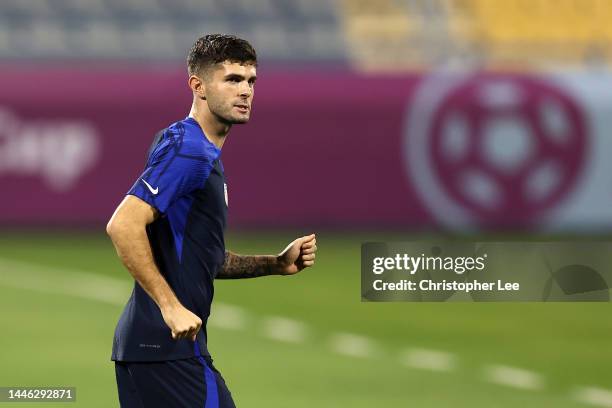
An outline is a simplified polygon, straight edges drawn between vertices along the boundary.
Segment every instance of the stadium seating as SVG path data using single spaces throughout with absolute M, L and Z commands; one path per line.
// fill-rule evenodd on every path
M 353 62 L 362 68 L 380 70 L 428 67 L 455 63 L 512 66 L 521 66 L 531 68 L 551 68 L 610 64 L 610 47 L 612 39 L 612 3 L 604 0 L 507 0 L 502 2 L 490 0 L 420 0 L 404 1 L 382 0 L 371 2 L 360 0 L 344 0 L 341 8 L 347 36 L 351 45 Z
M 344 47 L 334 3 L 324 0 L 260 0 L 255 3 L 247 0 L 27 0 L 7 0 L 0 3 L 0 59 L 69 58 L 172 60 L 183 59 L 187 50 L 197 36 L 209 32 L 233 33 L 250 39 L 256 46 L 265 61 L 296 61 L 311 60 L 323 62 L 345 61 Z
M 419 69 L 456 63 L 551 68 L 579 66 L 608 66 L 612 60 L 612 3 L 608 0 L 368 0 L 43 0 L 5 0 L 0 3 L 0 60 L 41 58 L 120 59 L 175 61 L 182 58 L 195 37 L 206 32 L 225 32 L 238 34 L 250 39 L 260 51 L 263 60 L 270 62 L 348 63 L 360 69 L 387 70 Z

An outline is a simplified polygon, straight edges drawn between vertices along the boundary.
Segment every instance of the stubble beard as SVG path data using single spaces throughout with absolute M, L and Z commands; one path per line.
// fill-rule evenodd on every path
M 209 102 L 209 109 L 221 123 L 228 125 L 240 124 L 244 124 L 248 122 L 250 118 L 250 115 L 243 117 L 237 117 L 232 115 L 233 105 L 226 106 L 219 106 L 214 104 L 211 106 Z

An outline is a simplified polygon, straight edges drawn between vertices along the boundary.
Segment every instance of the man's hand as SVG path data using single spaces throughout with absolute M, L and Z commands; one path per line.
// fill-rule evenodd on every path
M 277 257 L 278 263 L 278 274 L 283 275 L 293 275 L 308 267 L 314 265 L 315 261 L 317 247 L 315 234 L 301 237 L 295 240 L 286 247 Z
M 177 304 L 169 307 L 165 307 L 161 309 L 162 315 L 165 322 L 171 330 L 172 338 L 176 340 L 181 339 L 190 339 L 194 342 L 202 324 L 202 320 L 197 316 L 180 304 Z
M 271 275 L 292 275 L 297 273 L 307 267 L 314 265 L 315 261 L 315 253 L 317 249 L 315 233 L 310 235 L 298 238 L 292 242 L 278 255 L 241 255 L 226 251 L 224 264 L 216 276 L 217 279 L 229 279 L 252 278 Z

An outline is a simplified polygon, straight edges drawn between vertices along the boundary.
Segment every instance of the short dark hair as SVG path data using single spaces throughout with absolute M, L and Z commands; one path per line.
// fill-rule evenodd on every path
M 203 70 L 215 64 L 225 61 L 236 62 L 242 64 L 251 64 L 257 66 L 257 58 L 255 50 L 249 42 L 233 35 L 217 34 L 208 34 L 197 39 L 190 51 L 188 55 L 187 62 L 188 71 L 189 75 L 196 75 Z

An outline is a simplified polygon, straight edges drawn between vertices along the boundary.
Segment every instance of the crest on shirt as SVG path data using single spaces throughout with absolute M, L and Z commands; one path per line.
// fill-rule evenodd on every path
M 224 195 L 225 199 L 226 207 L 228 207 L 228 188 L 226 183 L 224 183 Z

